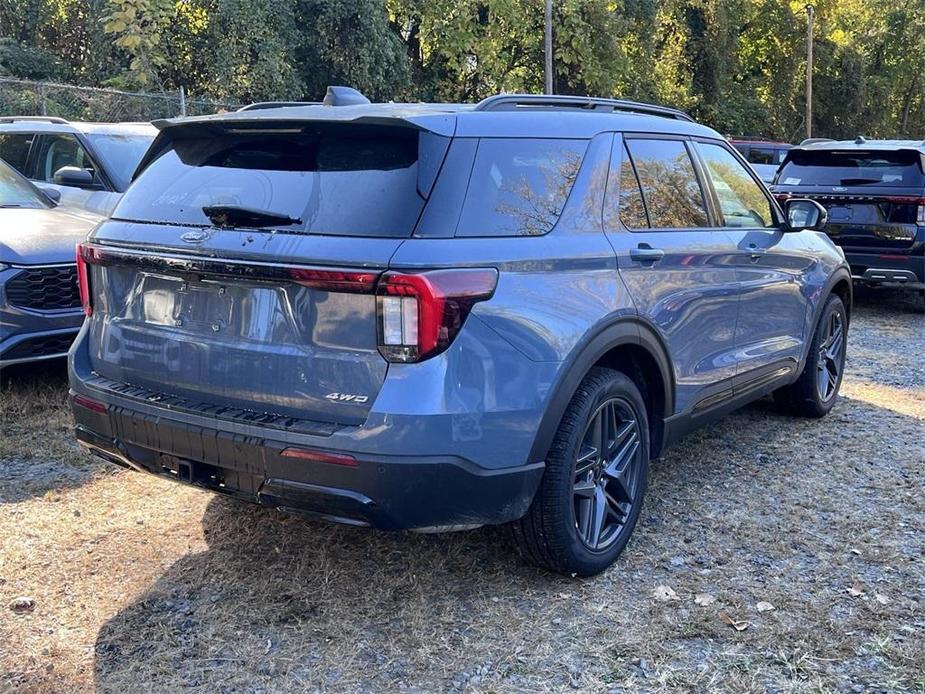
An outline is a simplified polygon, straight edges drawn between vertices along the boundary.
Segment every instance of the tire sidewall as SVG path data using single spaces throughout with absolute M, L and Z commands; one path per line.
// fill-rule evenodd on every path
M 643 397 L 633 381 L 620 372 L 599 368 L 593 370 L 582 383 L 565 416 L 573 416 L 580 424 L 563 436 L 562 426 L 555 437 L 547 465 L 547 473 L 551 473 L 546 483 L 553 486 L 555 492 L 556 508 L 554 512 L 557 543 L 564 551 L 566 562 L 577 569 L 575 573 L 582 576 L 594 575 L 609 567 L 626 546 L 638 519 L 646 490 L 650 445 L 647 413 Z M 639 481 L 636 500 L 618 540 L 604 551 L 594 552 L 583 543 L 574 524 L 573 495 L 574 467 L 580 445 L 591 414 L 603 403 L 612 398 L 619 398 L 629 405 L 639 425 L 640 443 Z
M 845 369 L 847 355 L 848 329 L 847 313 L 843 303 L 839 297 L 833 294 L 828 299 L 817 324 L 810 350 L 806 371 L 808 377 L 806 387 L 809 392 L 803 394 L 807 399 L 811 399 L 821 415 L 830 411 L 838 400 Z M 819 350 L 821 345 L 824 328 L 831 316 L 835 312 L 839 313 L 843 328 L 843 338 L 840 357 L 841 366 L 833 395 L 827 400 L 823 400 L 818 391 L 816 376 L 819 363 Z

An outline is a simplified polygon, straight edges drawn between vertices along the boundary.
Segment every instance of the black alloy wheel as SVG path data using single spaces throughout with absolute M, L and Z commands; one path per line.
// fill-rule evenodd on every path
M 593 412 L 586 428 L 575 464 L 573 488 L 575 525 L 580 539 L 589 550 L 596 552 L 605 550 L 616 541 L 629 518 L 638 493 L 640 446 L 639 425 L 628 402 L 620 398 L 613 398 L 604 402 Z

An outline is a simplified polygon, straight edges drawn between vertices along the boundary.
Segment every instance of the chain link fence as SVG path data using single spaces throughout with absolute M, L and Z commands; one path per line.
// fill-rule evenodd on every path
M 240 105 L 226 102 L 186 98 L 182 89 L 175 93 L 162 94 L 142 93 L 0 77 L 0 116 L 53 116 L 72 120 L 105 122 L 144 121 L 186 115 L 202 115 L 235 110 Z

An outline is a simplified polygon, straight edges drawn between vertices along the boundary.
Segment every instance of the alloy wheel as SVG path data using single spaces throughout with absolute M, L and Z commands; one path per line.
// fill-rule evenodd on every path
M 844 327 L 842 317 L 837 311 L 833 311 L 826 322 L 818 354 L 817 365 L 817 377 L 816 382 L 818 395 L 823 402 L 827 402 L 835 395 L 844 363 Z
M 613 398 L 600 405 L 591 416 L 580 445 L 574 468 L 573 488 L 574 516 L 578 536 L 586 547 L 595 552 L 604 551 L 616 541 L 630 516 L 638 495 L 641 442 L 639 424 L 628 402 L 620 398 Z

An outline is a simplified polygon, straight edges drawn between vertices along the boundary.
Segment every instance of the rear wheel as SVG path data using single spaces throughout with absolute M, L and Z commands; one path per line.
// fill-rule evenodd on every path
M 633 381 L 620 372 L 596 367 L 585 377 L 565 412 L 547 458 L 543 479 L 528 513 L 514 525 L 514 536 L 523 553 L 533 562 L 560 573 L 588 576 L 601 572 L 612 564 L 626 545 L 638 518 L 646 486 L 649 456 L 648 422 L 643 397 Z
M 844 372 L 847 342 L 847 314 L 842 300 L 836 295 L 831 295 L 827 300 L 816 329 L 804 369 L 797 382 L 774 392 L 775 401 L 787 411 L 798 416 L 819 418 L 828 413 L 835 404 Z

